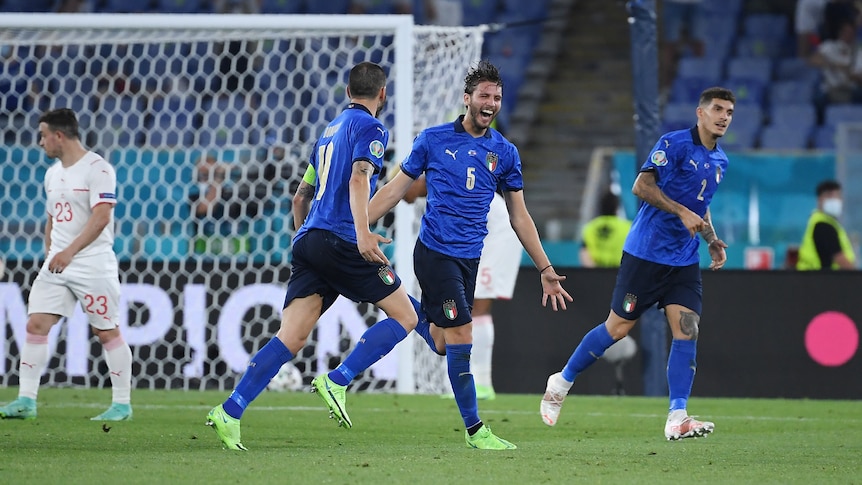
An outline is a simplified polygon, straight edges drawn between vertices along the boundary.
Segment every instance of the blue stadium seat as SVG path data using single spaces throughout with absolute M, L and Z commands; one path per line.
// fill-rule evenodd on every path
M 662 111 L 662 123 L 664 132 L 689 128 L 694 125 L 696 117 L 695 112 L 696 107 L 694 103 L 668 103 Z
M 790 22 L 787 16 L 780 14 L 752 14 L 744 17 L 743 22 L 743 33 L 747 35 L 765 37 L 775 38 L 783 40 L 790 35 Z
M 531 0 L 527 1 L 521 0 L 502 0 L 506 15 L 523 20 L 543 19 L 547 17 L 548 0 Z M 471 0 L 468 0 L 461 3 L 471 3 Z
M 732 125 L 731 127 L 723 137 L 719 141 L 719 145 L 726 151 L 738 151 L 751 149 L 755 147 L 758 136 L 758 132 L 742 130 Z
M 156 0 L 155 5 L 155 12 L 169 14 L 178 14 L 183 13 L 187 14 L 202 13 L 212 13 L 213 10 L 211 2 L 199 0 Z
M 736 18 L 741 11 L 742 10 L 743 0 L 702 0 L 703 9 L 707 14 L 712 22 L 713 17 L 719 17 Z
M 54 0 L 2 0 L 0 3 L 0 11 L 5 12 L 31 12 L 36 13 L 53 11 L 55 2 Z
M 775 78 L 778 80 L 804 80 L 815 84 L 819 82 L 821 74 L 817 68 L 811 65 L 804 59 L 796 57 L 779 59 L 776 67 Z
M 151 0 L 104 0 L 101 2 L 96 2 L 95 11 L 103 13 L 140 13 L 151 12 L 150 8 Z
M 834 150 L 836 146 L 836 130 L 834 126 L 824 125 L 816 128 L 814 133 L 812 142 L 814 148 L 819 149 Z
M 854 104 L 837 104 L 827 106 L 824 113 L 824 124 L 830 126 L 836 126 L 840 123 L 862 123 L 862 105 Z
M 810 104 L 780 104 L 771 106 L 769 114 L 769 125 L 788 126 L 796 126 L 811 131 L 817 125 L 817 115 L 815 105 Z
M 327 0 L 325 1 L 309 1 L 307 4 L 307 13 L 314 14 L 344 14 L 348 13 L 350 6 L 350 0 Z
M 813 125 L 798 125 L 783 124 L 779 125 L 768 125 L 762 131 L 760 137 L 760 148 L 764 149 L 787 150 L 799 150 L 808 148 L 813 130 Z
M 794 45 L 781 38 L 755 36 L 749 34 L 737 40 L 735 50 L 735 57 L 757 57 L 776 58 L 791 54 L 789 46 Z
M 702 78 L 717 83 L 723 78 L 723 67 L 721 59 L 716 58 L 698 57 L 686 57 L 680 59 L 677 65 L 677 77 L 686 78 Z
M 262 0 L 260 7 L 261 13 L 280 14 L 299 14 L 306 13 L 305 0 Z
M 460 3 L 462 3 L 463 19 L 462 23 L 465 25 L 479 25 L 492 23 L 496 21 L 498 17 L 504 13 L 504 4 L 499 0 L 465 0 Z
M 766 84 L 754 79 L 744 79 L 732 78 L 722 82 L 723 86 L 733 91 L 738 105 L 744 104 L 747 105 L 765 106 L 765 88 Z
M 780 81 L 775 81 L 770 84 L 768 90 L 769 103 L 773 105 L 780 104 L 789 104 L 810 103 L 814 100 L 814 96 L 816 88 L 815 84 L 805 80 L 784 80 Z
M 737 57 L 729 59 L 727 67 L 727 77 L 731 79 L 753 79 L 767 85 L 772 79 L 774 66 L 772 60 L 767 58 L 747 57 Z

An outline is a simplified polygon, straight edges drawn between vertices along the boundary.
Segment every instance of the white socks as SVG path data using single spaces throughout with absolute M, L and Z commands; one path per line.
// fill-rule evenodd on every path
M 103 345 L 104 353 L 107 365 L 110 372 L 110 378 L 112 386 L 112 402 L 122 404 L 130 404 L 132 363 L 132 354 L 130 348 L 127 343 L 123 340 L 122 335 L 108 342 Z
M 27 397 L 35 400 L 37 397 L 41 377 L 45 370 L 49 361 L 48 336 L 43 336 L 32 334 L 28 332 L 21 353 L 19 365 L 19 397 Z
M 478 316 L 474 316 L 472 324 L 473 346 L 471 360 L 471 369 L 474 376 L 475 384 L 481 386 L 492 387 L 492 355 L 495 335 L 493 321 L 491 315 L 482 315 Z

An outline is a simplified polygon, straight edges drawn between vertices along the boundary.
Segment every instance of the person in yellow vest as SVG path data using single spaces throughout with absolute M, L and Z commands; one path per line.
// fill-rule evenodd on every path
M 588 267 L 613 268 L 619 266 L 626 237 L 631 227 L 631 221 L 617 215 L 619 204 L 619 197 L 608 190 L 600 201 L 600 215 L 588 222 L 582 230 L 582 244 L 579 254 L 581 266 Z
M 856 257 L 850 240 L 845 230 L 839 222 L 842 212 L 843 201 L 841 185 L 837 181 L 828 180 L 820 183 L 816 188 L 817 202 L 817 207 L 810 216 L 799 250 L 799 257 L 796 268 L 800 270 L 822 270 L 856 269 Z

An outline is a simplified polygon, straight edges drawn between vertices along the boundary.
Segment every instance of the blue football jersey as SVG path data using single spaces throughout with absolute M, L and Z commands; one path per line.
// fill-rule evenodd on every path
M 704 217 L 714 194 L 723 179 L 728 166 L 728 157 L 718 145 L 711 151 L 701 143 L 696 126 L 691 129 L 671 132 L 661 137 L 650 153 L 649 157 L 639 171 L 655 171 L 658 186 L 668 197 L 683 205 L 699 216 Z M 657 263 L 675 266 L 686 266 L 699 262 L 698 248 L 700 243 L 700 235 L 692 238 L 678 216 L 666 212 L 642 201 L 624 245 L 625 251 L 639 258 Z
M 370 161 L 375 167 L 375 172 L 370 181 L 372 195 L 375 191 L 378 175 L 383 165 L 383 156 L 390 136 L 383 124 L 362 105 L 351 104 L 327 126 L 323 134 L 319 139 L 310 158 L 310 163 L 316 171 L 315 192 L 308 216 L 296 235 L 296 241 L 310 229 L 324 229 L 332 232 L 345 240 L 356 243 L 356 236 L 354 222 L 349 203 L 349 183 L 354 162 L 361 160 Z
M 427 128 L 420 133 L 415 140 L 410 154 L 401 165 L 401 170 L 414 179 L 424 173 L 426 177 L 427 193 L 427 207 L 420 226 L 419 239 L 429 248 L 440 253 L 459 258 L 480 258 L 484 238 L 487 233 L 487 217 L 495 191 L 515 191 L 524 189 L 518 150 L 496 130 L 489 128 L 484 136 L 474 137 L 462 128 L 463 115 L 454 122 Z

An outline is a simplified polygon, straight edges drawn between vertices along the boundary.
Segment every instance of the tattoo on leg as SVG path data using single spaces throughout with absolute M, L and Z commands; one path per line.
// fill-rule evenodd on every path
M 688 336 L 693 340 L 697 340 L 699 331 L 698 325 L 699 323 L 699 314 L 692 312 L 686 312 L 684 311 L 680 313 L 680 327 L 681 331 L 684 335 Z

